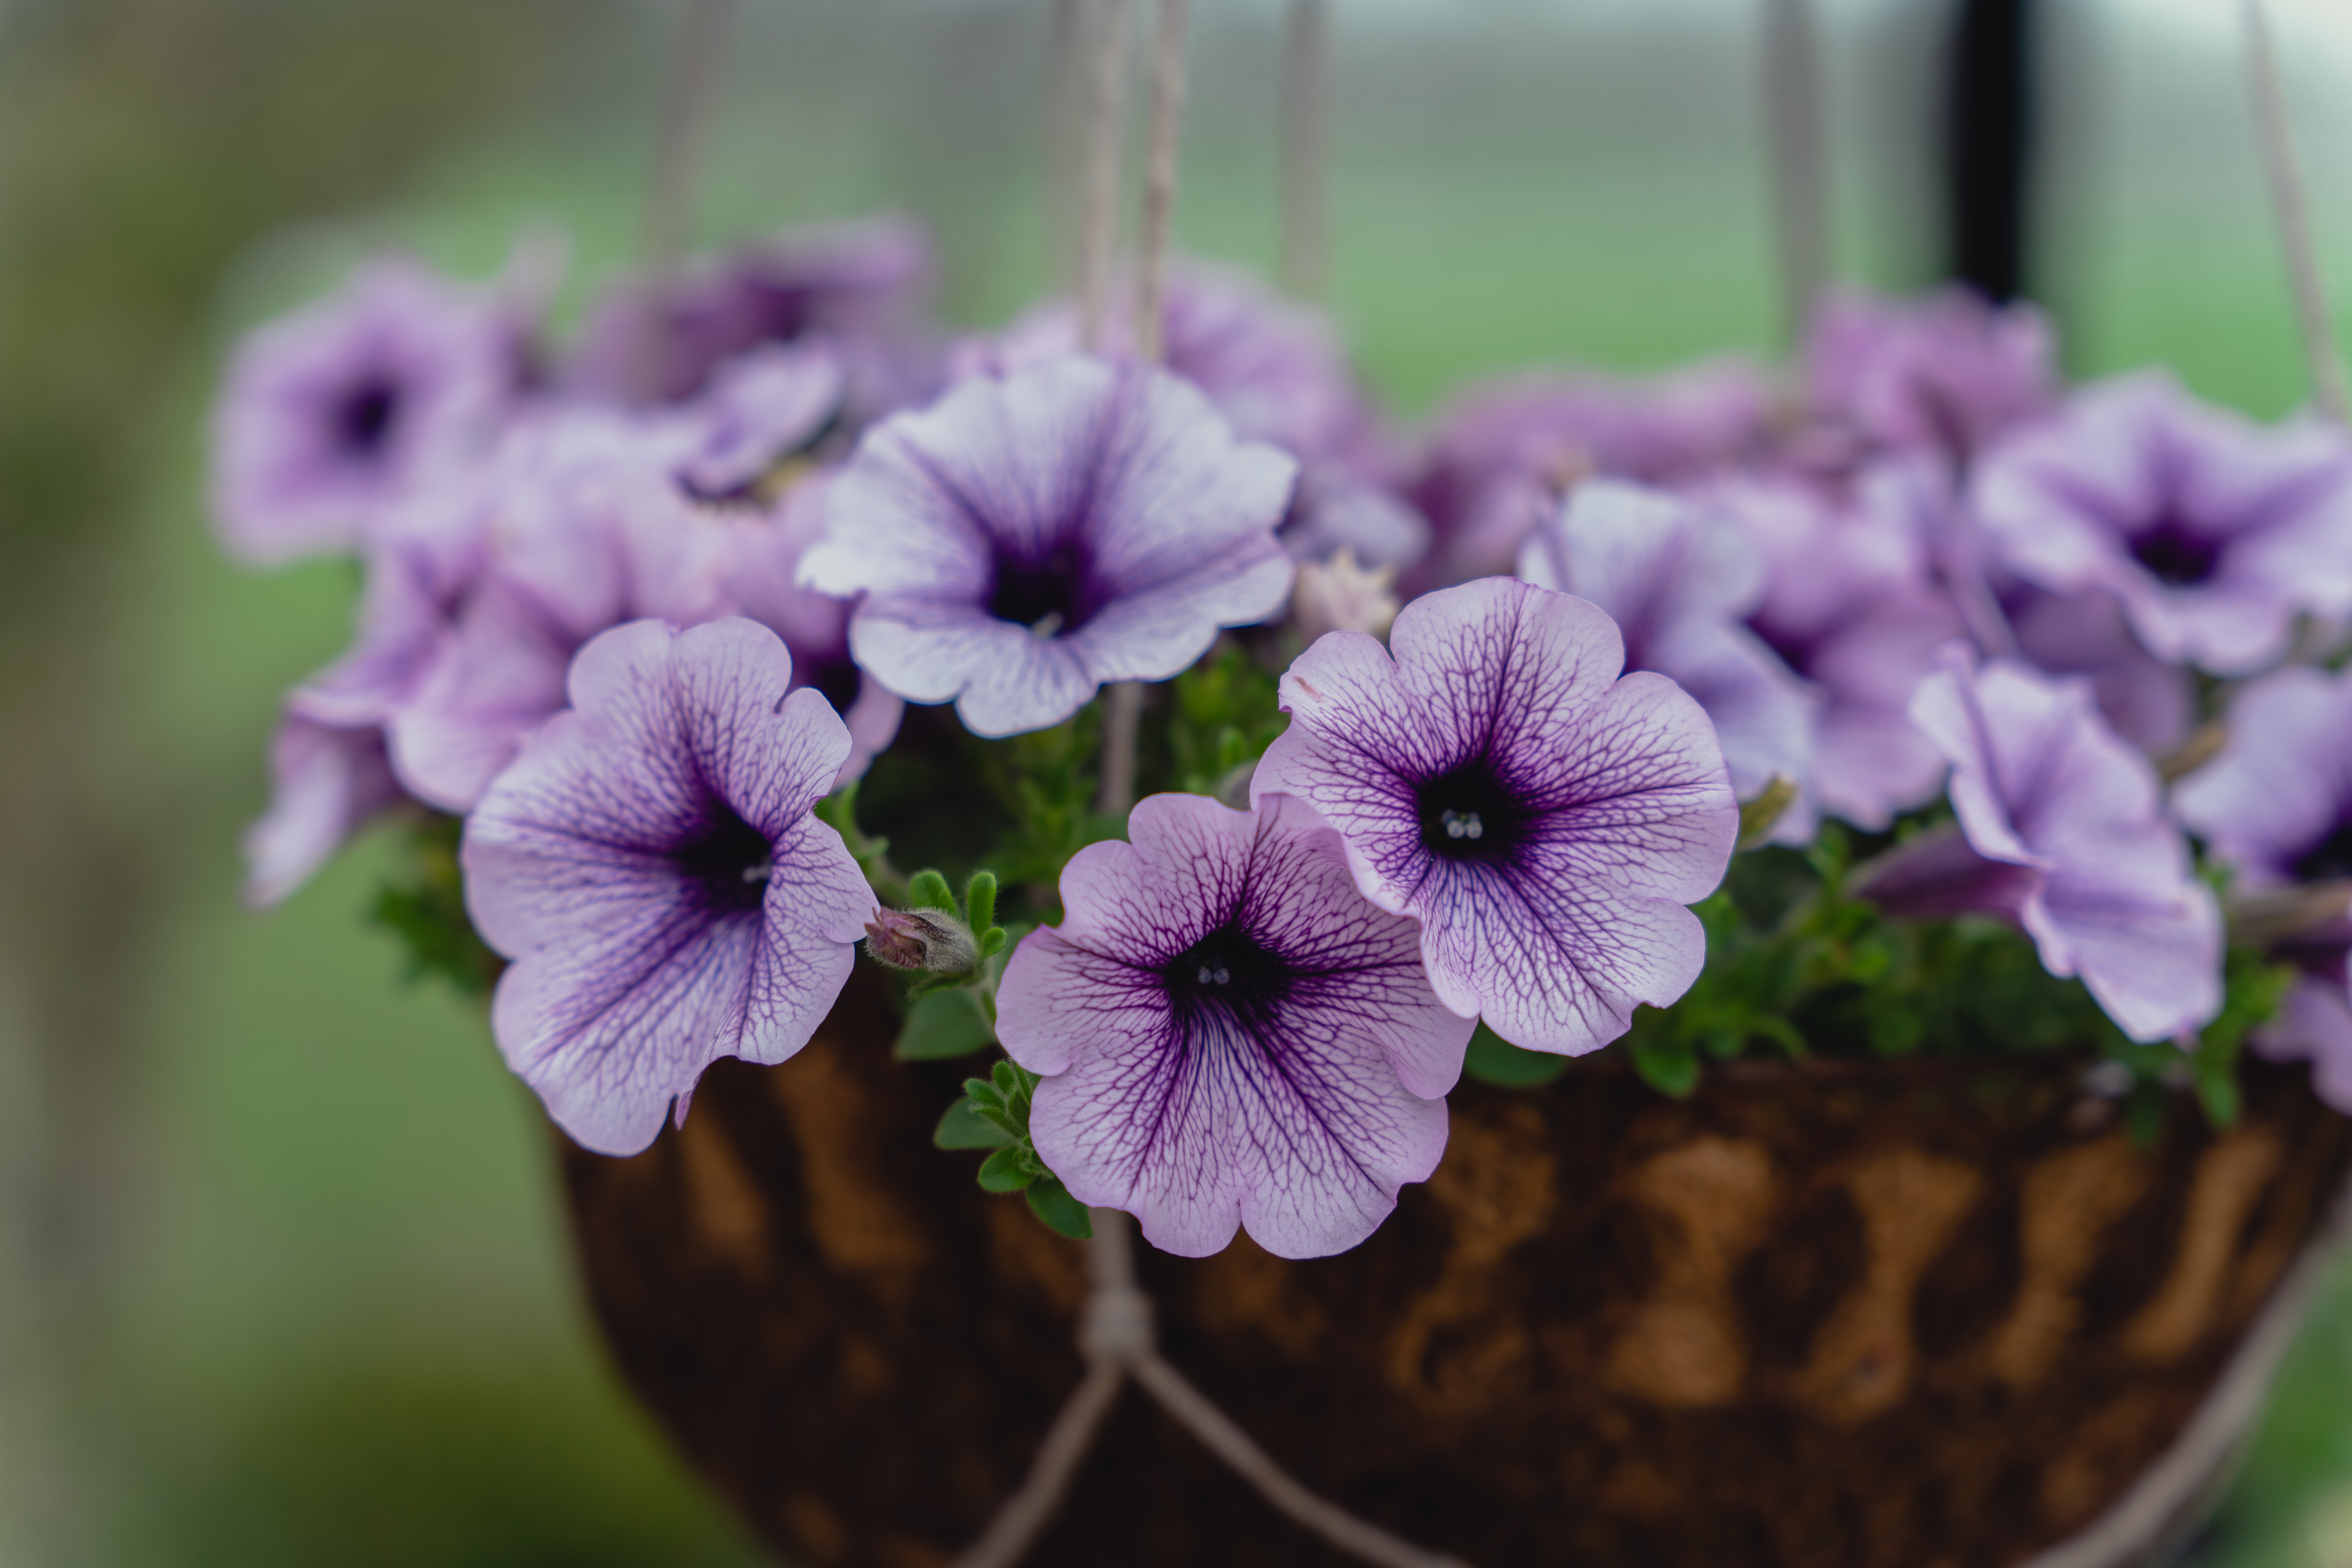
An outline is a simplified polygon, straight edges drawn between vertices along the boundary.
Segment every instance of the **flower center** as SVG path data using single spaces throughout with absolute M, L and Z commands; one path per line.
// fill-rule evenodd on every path
M 706 822 L 670 854 L 673 862 L 706 909 L 721 914 L 747 912 L 761 908 L 773 870 L 772 847 L 766 838 L 723 802 L 714 802 Z
M 1204 937 L 1164 965 L 1161 977 L 1176 1020 L 1189 1045 L 1223 1037 L 1239 1029 L 1262 1038 L 1275 1009 L 1288 994 L 1291 978 L 1287 965 L 1234 921 Z
M 2191 532 L 2177 520 L 2168 517 L 2131 540 L 2131 552 L 2136 560 L 2160 581 L 2170 586 L 2189 586 L 2210 580 L 2219 563 L 2221 542 Z
M 993 564 L 993 584 L 989 603 L 990 613 L 997 618 L 1027 626 L 1044 637 L 1070 634 L 1083 626 L 1099 606 L 1095 601 L 1086 552 L 1079 541 L 1057 541 L 1037 555 L 1025 555 L 1000 550 Z
M 2352 817 L 2337 824 L 2326 837 L 2294 862 L 2293 869 L 2298 879 L 2308 882 L 2352 878 Z
M 1423 847 L 1433 853 L 1450 859 L 1496 861 L 1510 858 L 1522 841 L 1530 814 L 1517 790 L 1484 757 L 1472 759 L 1418 784 L 1416 794 Z
M 332 417 L 334 437 L 341 452 L 362 460 L 378 457 L 387 444 L 400 402 L 399 389 L 389 378 L 377 376 L 362 383 L 347 391 L 336 405 Z

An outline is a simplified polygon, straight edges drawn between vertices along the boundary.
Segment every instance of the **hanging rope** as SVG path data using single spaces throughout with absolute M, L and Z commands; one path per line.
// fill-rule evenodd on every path
M 708 127 L 729 22 L 730 0 L 686 0 L 664 96 L 656 156 L 649 178 L 641 239 L 641 264 L 656 276 L 667 269 L 683 248 L 691 220 L 699 159 Z
M 1188 0 L 1160 0 L 1158 26 L 1151 58 L 1151 98 L 1144 189 L 1138 245 L 1138 284 L 1135 301 L 1135 337 L 1138 357 L 1148 363 L 1159 363 L 1164 356 L 1162 304 L 1178 176 L 1180 132 L 1186 89 L 1185 57 Z
M 2248 67 L 2274 214 L 2288 269 L 2292 294 L 2313 397 L 2323 414 L 2340 426 L 2352 422 L 2352 400 L 2347 399 L 2346 369 L 2335 335 L 2310 222 L 2307 194 L 2295 149 L 2263 0 L 2242 0 Z
M 1134 1281 L 1129 1216 L 1118 1209 L 1091 1209 L 1095 1237 L 1088 1245 L 1092 1289 L 1080 1319 L 1078 1343 L 1087 1363 L 1087 1374 L 1053 1425 L 1024 1483 L 953 1568 L 1012 1568 L 1031 1547 L 1057 1508 L 1122 1384 L 1130 1376 L 1168 1414 L 1284 1514 L 1339 1549 L 1383 1568 L 1467 1568 L 1458 1559 L 1421 1549 L 1314 1494 L 1295 1479 L 1157 1352 L 1152 1303 Z
M 1284 56 L 1284 121 L 1280 270 L 1283 286 L 1297 298 L 1318 300 L 1326 288 L 1328 262 L 1327 147 L 1330 39 L 1329 0 L 1292 0 Z
M 1057 289 L 1075 289 L 1077 285 L 1083 191 L 1087 164 L 1085 131 L 1090 79 L 1087 0 L 1051 0 L 1044 204 L 1046 224 L 1045 240 L 1049 271 Z
M 1811 0 L 1762 0 L 1762 82 L 1772 181 L 1772 213 L 1780 283 L 1783 328 L 1789 342 L 1800 342 L 1816 298 L 1831 278 L 1832 230 L 1819 33 Z
M 1078 262 L 1082 347 L 1090 353 L 1100 349 L 1106 320 L 1112 259 L 1118 229 L 1119 178 L 1124 139 L 1127 41 L 1127 0 L 1090 0 L 1088 34 L 1094 53 L 1086 128 L 1086 177 L 1081 204 Z

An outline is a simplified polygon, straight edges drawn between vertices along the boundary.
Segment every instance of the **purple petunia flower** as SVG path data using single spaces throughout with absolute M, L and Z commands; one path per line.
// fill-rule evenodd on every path
M 2233 695 L 2227 712 L 2229 740 L 2213 760 L 2175 785 L 2174 808 L 2182 821 L 2204 839 L 2216 858 L 2234 868 L 2236 888 L 2253 892 L 2294 883 L 2352 878 L 2352 676 L 2293 666 L 2249 684 Z
M 1161 323 L 1164 369 L 1198 388 L 1244 439 L 1274 444 L 1301 460 L 1301 475 L 1278 533 L 1296 559 L 1326 561 L 1346 547 L 1361 564 L 1411 566 L 1426 552 L 1429 525 L 1393 489 L 1407 465 L 1385 433 L 1327 317 L 1280 296 L 1238 268 L 1186 261 L 1171 267 L 1166 282 Z M 998 335 L 965 341 L 950 355 L 951 374 L 1002 375 L 1079 352 L 1081 317 L 1075 302 L 1055 300 L 1026 312 Z M 1123 279 L 1106 310 L 1104 353 L 1115 359 L 1133 356 L 1132 284 Z
M 499 984 L 491 1017 L 499 1050 L 575 1142 L 603 1153 L 632 1154 L 652 1142 L 674 1100 L 679 1115 L 703 1069 L 722 1055 L 770 1065 L 794 1055 L 831 1007 L 849 973 L 873 895 L 836 832 L 809 814 L 838 773 L 849 745 L 843 724 L 814 691 L 791 692 L 791 656 L 772 632 L 732 618 L 679 633 L 651 620 L 613 628 L 584 647 L 570 670 L 571 710 L 547 723 L 468 816 L 462 852 L 468 912 L 488 942 L 513 962 Z
M 391 768 L 380 726 L 341 727 L 314 722 L 290 711 L 282 718 L 271 743 L 272 800 L 268 810 L 247 830 L 242 847 L 248 869 L 243 895 L 249 907 L 261 910 L 279 903 L 315 874 L 355 831 L 404 796 Z
M 1685 905 L 1707 895 L 1720 880 L 1738 833 L 1738 808 L 1715 731 L 1697 703 L 1661 675 L 1621 675 L 1624 642 L 1607 616 L 1586 601 L 1507 579 L 1486 579 L 1414 600 L 1396 618 L 1389 652 L 1369 636 L 1334 632 L 1303 654 L 1280 681 L 1281 704 L 1294 719 L 1255 769 L 1253 800 L 1286 794 L 1306 798 L 1340 835 L 1359 885 L 1374 904 L 1421 921 L 1423 959 L 1440 999 L 1523 1047 L 1577 1055 L 1623 1033 L 1637 1002 L 1664 1006 L 1686 991 L 1704 962 L 1704 934 Z
M 2163 815 L 2158 780 L 2149 762 L 2106 727 L 2086 682 L 2052 679 L 2015 662 L 1997 659 L 1978 669 L 1958 655 L 1923 684 L 1912 705 L 1913 718 L 1951 761 L 1950 797 L 1974 867 L 1946 866 L 1935 914 L 1971 907 L 2012 920 L 2032 937 L 2051 973 L 2079 976 L 2107 1014 L 2133 1038 L 2144 1041 L 2177 1036 L 2211 1020 L 2221 1005 L 2221 925 L 2212 891 L 2194 876 L 2182 834 Z M 1966 859 L 1950 841 L 1930 836 L 1890 855 L 1882 874 L 1855 889 L 1899 914 L 1923 912 L 1905 906 L 1906 854 Z M 1954 894 L 1973 874 L 1980 898 Z
M 1592 376 L 1538 375 L 1504 381 L 1470 392 L 1442 416 L 1423 473 L 1411 493 L 1436 531 L 1436 550 L 1405 585 L 1416 593 L 1509 570 L 1526 536 L 1549 516 L 1574 483 L 1596 474 L 1670 486 L 1703 478 L 1763 452 L 1770 437 L 1776 398 L 1768 376 L 1745 362 L 1727 359 L 1645 382 Z
M 408 696 L 389 720 L 393 761 L 404 784 L 421 799 L 448 811 L 467 811 L 529 733 L 564 704 L 565 673 L 574 654 L 599 632 L 623 622 L 649 616 L 688 626 L 719 616 L 730 540 L 724 520 L 698 507 L 660 458 L 675 450 L 641 425 L 601 410 L 568 409 L 518 427 L 475 480 L 469 504 L 487 518 L 484 565 Z
M 1812 696 L 1772 651 L 1741 623 L 1765 592 L 1766 564 L 1757 546 L 1700 502 L 1618 481 L 1591 479 L 1577 487 L 1559 513 L 1543 524 L 1520 550 L 1517 576 L 1537 585 L 1579 595 L 1609 614 L 1624 638 L 1626 668 L 1653 670 L 1672 679 L 1697 700 L 1716 727 L 1736 794 L 1749 799 L 1779 775 L 1801 785 L 1811 773 Z M 1782 817 L 1781 834 L 1800 844 L 1812 837 L 1809 813 L 1790 812 Z
M 1062 876 L 1066 922 L 1026 937 L 1007 965 L 999 994 L 999 1034 L 1015 1061 L 1045 1077 L 1035 1091 L 1031 1125 L 1038 1154 L 1081 1201 L 1131 1211 L 1153 1245 L 1183 1257 L 1220 1251 L 1241 1226 L 1269 1252 L 1296 1258 L 1338 1253 L 1360 1243 L 1393 1210 L 1400 1184 L 1429 1177 L 1447 1139 L 1444 1096 L 1457 1079 L 1473 1025 L 1443 1006 L 1423 972 L 1413 923 L 1375 909 L 1357 891 L 1338 837 L 1301 801 L 1275 797 L 1253 812 L 1234 812 L 1200 796 L 1162 795 L 1142 801 L 1129 816 L 1129 843 L 1097 843 L 1074 857 Z
M 2228 711 L 2229 740 L 2211 762 L 2178 783 L 2172 795 L 2176 813 L 2234 873 L 2235 889 L 2256 893 L 2300 883 L 2342 883 L 2352 877 L 2352 675 L 2292 667 L 2253 681 L 2235 694 Z M 2352 895 L 2335 919 L 2295 933 L 2273 951 L 2304 969 L 2276 1016 L 2250 1035 L 2250 1044 L 2274 1059 L 2311 1059 L 2315 1091 L 2340 1110 L 2352 1110 L 2352 992 L 2347 992 L 2347 947 L 2352 947 Z
M 875 426 L 833 486 L 828 536 L 802 557 L 801 582 L 837 596 L 866 595 L 849 626 L 857 664 L 898 695 L 920 703 L 951 700 L 971 731 L 992 738 L 1043 728 L 1070 717 L 1109 680 L 1169 679 L 1205 652 L 1220 627 L 1260 622 L 1282 606 L 1294 570 L 1274 534 L 1296 473 L 1294 461 L 1268 446 L 1240 443 L 1196 390 L 1156 370 L 1074 356 L 995 378 L 969 377 L 931 407 Z
M 774 510 L 735 522 L 731 565 L 722 591 L 734 610 L 775 630 L 793 653 L 794 684 L 815 687 L 845 720 L 853 743 L 838 783 L 845 784 L 863 775 L 869 763 L 897 737 L 905 702 L 857 666 L 850 656 L 848 631 L 855 603 L 796 585 L 799 561 L 824 534 L 833 472 L 816 472 L 797 479 Z
M 1943 755 L 1910 721 L 1906 707 L 1917 683 L 1935 668 L 1935 651 L 1964 629 L 1957 608 L 1929 575 L 1927 538 L 1919 513 L 1918 477 L 1905 469 L 1868 472 L 1844 498 L 1833 499 L 1814 486 L 1785 479 L 1747 479 L 1717 486 L 1707 493 L 1765 556 L 1767 588 L 1748 624 L 1816 692 L 1814 751 L 1806 778 L 1806 803 L 1869 831 L 1883 830 L 1896 813 L 1932 800 L 1946 772 Z
M 443 532 L 476 531 L 479 561 L 412 692 L 392 716 L 393 756 L 403 781 L 420 797 L 450 810 L 466 810 L 530 730 L 562 705 L 564 673 L 573 653 L 601 629 L 646 616 L 689 626 L 730 612 L 725 583 L 739 544 L 761 536 L 740 526 L 773 510 L 764 497 L 773 471 L 828 426 L 843 394 L 842 368 L 828 346 L 762 349 L 729 365 L 697 403 L 641 416 L 583 405 L 552 409 L 515 424 L 495 455 L 439 499 L 459 519 Z M 862 714 L 859 766 L 896 727 L 893 708 Z M 822 670 L 831 647 L 814 647 L 811 668 Z
M 2013 582 L 2003 584 L 1998 596 L 2020 656 L 2047 675 L 2079 675 L 2090 680 L 2102 714 L 2117 733 L 2151 756 L 2161 757 L 2183 743 L 2194 725 L 2196 702 L 2195 678 L 2188 669 L 2153 658 L 2133 636 L 2116 595 L 2098 589 L 2062 596 Z
M 595 309 L 562 380 L 582 395 L 632 405 L 682 403 L 700 396 L 727 363 L 763 346 L 828 339 L 843 357 L 848 385 L 845 414 L 859 424 L 929 396 L 940 382 L 937 354 L 919 321 L 936 268 L 928 235 L 913 219 L 887 216 L 785 231 L 727 254 L 697 259 L 657 279 L 641 279 L 609 291 Z
M 259 329 L 238 350 L 215 410 L 212 438 L 213 510 L 221 537 L 232 554 L 267 565 L 316 552 L 356 547 L 384 510 L 488 446 L 520 382 L 526 323 L 511 300 L 459 287 L 415 261 L 386 258 L 360 268 L 338 295 Z
M 2166 375 L 2124 377 L 2081 392 L 2054 416 L 1997 444 L 1976 469 L 1970 508 L 2001 565 L 2038 586 L 2065 595 L 2096 587 L 2116 595 L 2137 638 L 2158 658 L 2228 676 L 2252 672 L 2283 654 L 2297 611 L 2334 616 L 2352 610 L 2352 447 L 2341 432 L 2311 418 L 2267 430 L 2232 413 L 2194 403 Z
M 1804 353 L 1807 393 L 1812 416 L 1864 451 L 1928 452 L 1963 464 L 2000 431 L 2042 414 L 2055 397 L 2054 348 L 2047 320 L 2031 306 L 1995 307 L 1957 288 L 1916 301 L 1895 302 L 1843 290 L 1825 297 L 1811 322 Z

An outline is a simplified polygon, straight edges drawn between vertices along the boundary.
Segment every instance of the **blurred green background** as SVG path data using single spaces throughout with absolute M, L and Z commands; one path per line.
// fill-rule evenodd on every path
M 749 1564 L 755 1557 L 614 1386 L 574 1297 L 543 1125 L 464 1004 L 402 981 L 394 947 L 363 921 L 384 847 L 364 843 L 278 913 L 257 921 L 236 905 L 236 833 L 263 803 L 262 747 L 279 690 L 341 647 L 353 584 L 342 566 L 244 575 L 212 551 L 200 508 L 204 407 L 233 337 L 387 243 L 480 276 L 534 232 L 569 237 L 572 308 L 634 247 L 675 0 L 0 0 L 0 1567 Z M 1654 367 L 1728 349 L 1776 352 L 1747 0 L 1342 0 L 1334 135 L 1332 305 L 1376 385 L 1410 415 L 1471 374 L 1539 361 Z M 951 321 L 997 322 L 1043 287 L 1045 0 L 739 0 L 696 224 L 703 242 L 891 205 L 922 212 L 940 236 Z M 2041 280 L 2080 374 L 2160 359 L 2207 393 L 2268 415 L 2299 401 L 2299 370 L 2227 26 L 2164 0 L 2053 0 Z M 1929 0 L 1827 0 L 1841 253 L 1850 276 L 1905 288 L 1934 275 L 1926 142 L 1939 6 Z M 2216 1565 L 2352 1564 L 2352 1273 L 2304 1335 L 2252 1463 L 2200 1560 Z M 1178 231 L 1188 249 L 1267 266 L 1276 243 L 1279 0 L 1196 0 L 1195 98 Z M 2352 256 L 2352 31 L 2314 0 L 2279 7 L 2329 253 Z

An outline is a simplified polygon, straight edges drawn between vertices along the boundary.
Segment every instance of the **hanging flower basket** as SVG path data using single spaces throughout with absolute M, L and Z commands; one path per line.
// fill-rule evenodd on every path
M 1811 315 L 1799 367 L 1711 366 L 1652 384 L 1545 375 L 1475 388 L 1415 434 L 1381 416 L 1319 316 L 1229 270 L 1168 264 L 1185 5 L 1159 5 L 1139 254 L 1113 266 L 1124 6 L 1100 7 L 1087 101 L 1075 296 L 952 343 L 923 317 L 929 250 L 900 221 L 795 232 L 695 262 L 655 253 L 558 349 L 527 276 L 480 291 L 389 261 L 240 353 L 215 428 L 223 538 L 253 562 L 349 548 L 366 566 L 355 647 L 287 697 L 271 808 L 247 842 L 257 902 L 279 900 L 368 819 L 401 815 L 415 860 L 380 907 L 421 965 L 488 990 L 498 1047 L 551 1112 L 592 1303 L 630 1384 L 764 1541 L 819 1565 L 1372 1562 L 1399 1568 L 1614 1562 L 1724 1568 L 2113 1568 L 2156 1561 L 2213 1499 L 2336 1231 L 2352 1135 L 2352 446 L 2341 413 L 2266 426 L 2197 402 L 2160 372 L 2064 389 L 2043 318 L 1955 291 L 1901 305 L 1787 281 Z
M 1368 1243 L 1333 1258 L 1286 1261 L 1243 1242 L 1208 1259 L 1143 1256 L 1164 1352 L 1303 1482 L 1366 1519 L 1473 1563 L 1618 1563 L 1717 1567 L 2142 1563 L 2202 1517 L 2297 1310 L 2352 1155 L 2352 1125 L 2314 1100 L 2296 1068 L 2252 1069 L 2242 1119 L 2218 1136 L 2187 1103 L 2145 1144 L 2118 1124 L 2116 1103 L 2084 1090 L 2082 1060 L 1739 1067 L 1674 1101 L 1601 1058 L 1535 1089 L 1468 1085 L 1454 1094 L 1447 1159 Z M 1087 1287 L 1085 1250 L 971 1185 L 968 1156 L 883 1157 L 925 1136 L 960 1069 L 890 1058 L 897 1020 L 883 985 L 854 984 L 802 1056 L 779 1069 L 723 1063 L 705 1078 L 688 1124 L 628 1160 L 562 1151 L 588 1297 L 627 1382 L 761 1540 L 798 1563 L 887 1565 L 950 1561 L 1013 1491 L 1083 1368 L 1072 1335 Z M 1036 1563 L 1291 1564 L 1349 1560 L 1286 1522 L 1138 1394 L 1113 1413 Z

